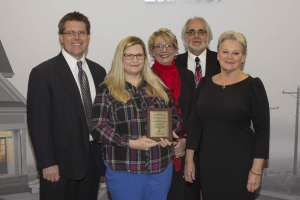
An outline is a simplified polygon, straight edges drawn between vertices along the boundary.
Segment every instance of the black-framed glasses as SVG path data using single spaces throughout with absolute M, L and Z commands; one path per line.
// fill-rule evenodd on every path
M 159 44 L 155 46 L 154 45 L 154 50 L 158 51 L 162 51 L 164 48 L 165 47 L 167 51 L 169 51 L 173 49 L 173 45 L 169 44 L 164 45 L 160 44 Z
M 188 33 L 189 36 L 193 36 L 197 33 L 199 36 L 203 36 L 208 32 L 206 30 L 200 29 L 197 31 L 193 29 L 190 30 L 185 33 Z
M 87 34 L 87 31 L 77 31 L 79 32 L 73 31 L 68 31 L 64 33 L 61 34 L 66 34 L 67 36 L 74 37 L 76 36 L 77 33 L 79 37 L 84 36 L 88 35 Z
M 145 58 L 145 54 L 135 54 L 137 55 L 131 54 L 123 54 L 124 58 L 127 60 L 133 60 L 135 56 L 137 59 L 138 60 L 144 60 Z

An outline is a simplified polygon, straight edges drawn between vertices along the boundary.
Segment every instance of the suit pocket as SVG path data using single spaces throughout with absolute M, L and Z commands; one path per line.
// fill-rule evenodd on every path
M 68 141 L 61 140 L 57 140 L 56 142 L 55 140 L 55 147 L 59 149 L 68 149 Z

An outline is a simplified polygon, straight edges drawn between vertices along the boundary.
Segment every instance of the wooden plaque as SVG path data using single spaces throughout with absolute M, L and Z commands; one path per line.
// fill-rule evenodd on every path
M 170 108 L 147 108 L 147 137 L 156 141 L 160 141 L 160 138 L 167 139 L 171 142 L 173 141 L 173 136 L 172 115 L 172 109 Z

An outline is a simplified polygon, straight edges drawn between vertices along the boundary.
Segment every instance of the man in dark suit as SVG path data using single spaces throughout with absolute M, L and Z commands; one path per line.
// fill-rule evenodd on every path
M 212 39 L 212 33 L 209 25 L 204 18 L 199 17 L 195 17 L 188 20 L 183 27 L 181 35 L 186 52 L 182 54 L 178 55 L 175 61 L 175 64 L 182 67 L 187 68 L 195 74 L 196 68 L 196 63 L 195 59 L 198 57 L 200 61 L 200 65 L 202 73 L 202 77 L 207 76 L 205 77 L 210 77 L 220 73 L 220 69 L 219 65 L 217 61 L 217 53 L 209 50 L 207 47 Z
M 220 73 L 220 69 L 219 65 L 217 61 L 217 53 L 209 50 L 207 47 L 212 39 L 212 33 L 209 25 L 204 18 L 199 17 L 195 17 L 187 20 L 182 29 L 182 33 L 181 35 L 186 52 L 177 56 L 175 63 L 176 66 L 180 66 L 186 68 L 190 70 L 194 73 L 195 83 L 197 88 L 200 79 L 205 76 L 210 77 Z M 195 171 L 195 179 L 187 191 L 188 195 L 188 199 L 200 199 L 200 191 L 201 187 L 200 183 L 199 162 L 199 156 L 197 152 L 194 155 L 194 151 L 187 149 L 186 152 L 186 157 L 185 174 L 187 170 L 188 172 Z M 195 165 L 188 165 L 190 161 L 194 161 Z M 186 166 L 193 166 L 193 168 L 189 168 Z M 188 134 L 187 139 L 188 141 Z
M 78 12 L 72 12 L 64 16 L 59 23 L 59 35 L 62 46 L 62 50 L 59 55 L 44 62 L 32 69 L 29 79 L 27 101 L 27 118 L 28 128 L 35 154 L 37 163 L 37 167 L 40 173 L 40 199 L 59 200 L 71 199 L 73 200 L 92 199 L 96 200 L 99 186 L 100 174 L 105 174 L 105 168 L 102 160 L 100 144 L 93 142 L 89 132 L 89 125 L 91 118 L 91 106 L 96 94 L 96 89 L 103 80 L 106 74 L 105 69 L 96 63 L 85 58 L 85 53 L 89 43 L 90 35 L 90 23 L 87 17 Z

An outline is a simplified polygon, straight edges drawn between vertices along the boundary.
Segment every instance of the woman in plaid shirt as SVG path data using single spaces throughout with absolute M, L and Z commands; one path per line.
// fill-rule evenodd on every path
M 159 142 L 146 138 L 147 108 L 172 108 L 173 137 L 178 138 L 175 133 L 179 132 L 180 121 L 177 113 L 173 107 L 172 103 L 168 95 L 166 86 L 152 71 L 149 64 L 145 45 L 141 39 L 133 36 L 131 36 L 122 40 L 117 47 L 111 69 L 103 84 L 98 89 L 93 108 L 91 125 L 93 138 L 102 144 L 104 162 L 107 168 L 106 175 L 108 188 L 112 196 L 113 200 L 142 200 L 146 199 L 165 200 L 167 196 L 170 186 L 172 177 L 172 158 L 174 154 L 174 149 L 171 141 L 161 139 Z

